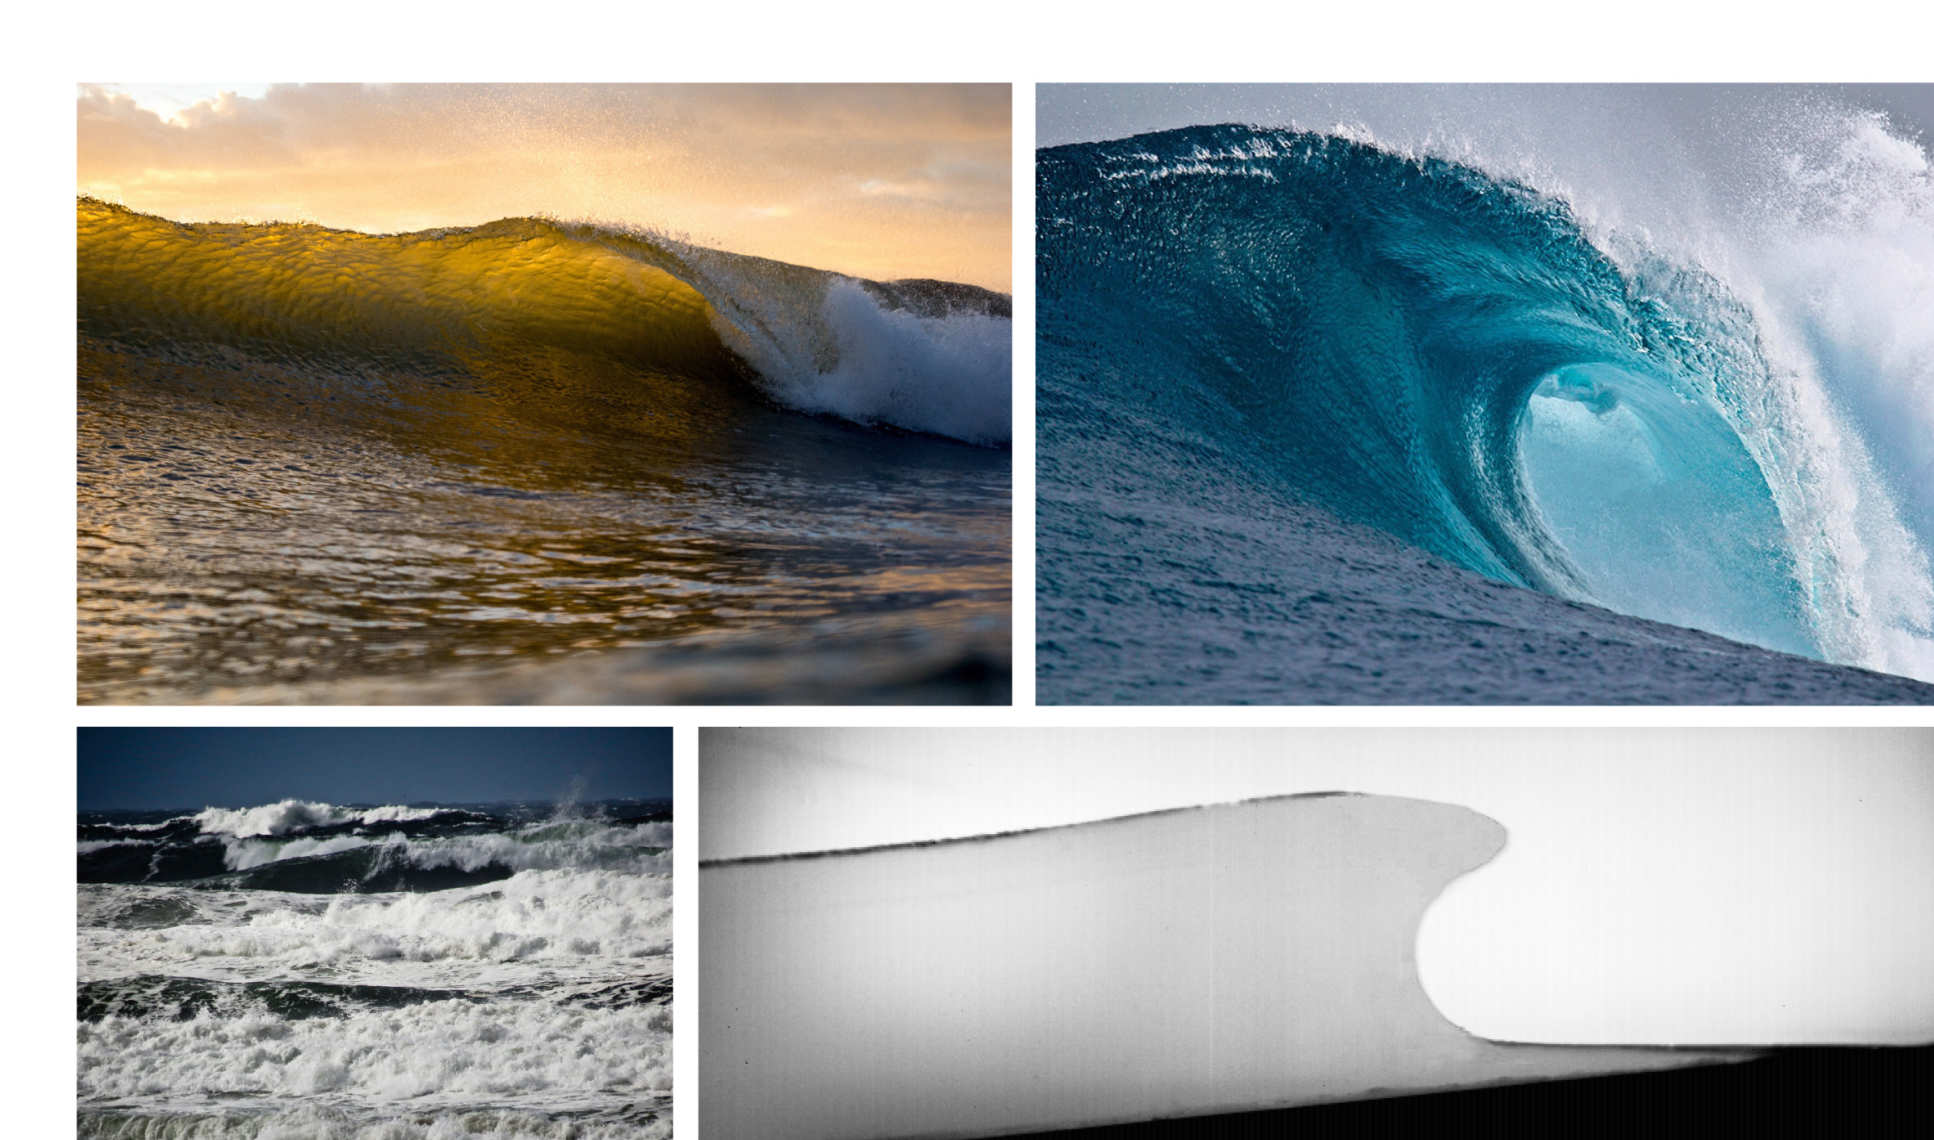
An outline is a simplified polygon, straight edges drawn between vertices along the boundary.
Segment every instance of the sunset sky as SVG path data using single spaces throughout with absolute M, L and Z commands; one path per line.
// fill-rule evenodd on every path
M 410 85 L 86 84 L 78 94 L 78 192 L 177 220 L 295 220 L 378 233 L 470 224 L 528 214 L 638 225 L 710 246 L 874 278 L 934 277 L 1010 289 L 1010 89 L 1005 85 Z

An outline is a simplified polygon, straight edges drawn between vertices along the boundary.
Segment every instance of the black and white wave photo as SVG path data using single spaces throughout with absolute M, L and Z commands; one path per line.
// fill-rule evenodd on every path
M 1934 1017 L 1934 911 L 1927 906 L 1934 855 L 1934 732 L 1923 729 L 715 729 L 700 740 L 700 1109 L 708 1134 L 748 1140 L 883 1140 L 906 1137 L 1431 1134 L 1460 1123 L 1486 1135 L 1710 1135 L 1715 1113 L 1739 1136 L 1776 1123 L 1844 1121 L 1851 1097 L 1886 1112 L 1925 1112 Z

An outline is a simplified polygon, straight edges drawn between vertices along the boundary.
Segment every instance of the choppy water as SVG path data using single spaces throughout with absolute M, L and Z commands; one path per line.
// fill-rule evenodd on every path
M 199 1137 L 647 1137 L 671 1134 L 671 828 L 669 804 L 622 802 L 568 810 L 526 805 L 392 805 L 365 808 L 287 801 L 279 804 L 196 812 L 83 814 L 79 830 L 79 1125 L 82 1136 Z

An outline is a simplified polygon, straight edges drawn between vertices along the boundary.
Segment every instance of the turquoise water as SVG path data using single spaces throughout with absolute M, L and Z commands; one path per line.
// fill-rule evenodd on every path
M 1126 525 L 1114 549 L 1142 602 L 1098 584 L 1084 545 L 1115 516 L 1201 518 L 1245 498 L 1252 519 L 1278 508 L 1362 528 L 1449 568 L 1536 593 L 1832 663 L 1921 675 L 1932 660 L 1926 537 L 1914 529 L 1932 490 L 1872 457 L 1910 435 L 1896 414 L 1870 426 L 1834 398 L 1839 374 L 1817 357 L 1798 370 L 1764 296 L 1744 300 L 1715 270 L 1589 231 L 1564 200 L 1477 169 L 1329 135 L 1220 125 L 1045 150 L 1038 154 L 1042 697 L 1085 667 L 1081 641 L 1108 649 L 1174 598 L 1276 558 L 1282 578 L 1255 586 L 1295 593 L 1308 537 L 1281 530 L 1233 539 L 1222 569 L 1199 535 L 1184 549 L 1164 547 L 1149 526 Z M 1231 638 L 1289 637 L 1305 618 L 1223 610 L 1201 618 Z M 1384 602 L 1430 602 L 1435 586 L 1376 580 L 1368 569 L 1356 580 Z M 1173 666 L 1158 648 L 1146 656 L 1152 672 Z

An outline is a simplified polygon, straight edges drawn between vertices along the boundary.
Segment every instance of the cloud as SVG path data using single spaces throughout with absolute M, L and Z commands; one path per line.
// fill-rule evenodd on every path
M 537 213 L 645 226 L 732 249 L 871 276 L 954 276 L 1006 289 L 1010 246 L 1010 89 L 1002 85 L 600 85 L 319 84 L 272 86 L 255 98 L 228 93 L 178 108 L 166 119 L 123 90 L 83 85 L 77 98 L 78 189 L 179 220 L 297 219 L 372 231 L 481 223 L 498 217 Z

